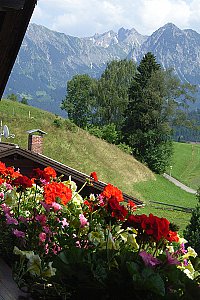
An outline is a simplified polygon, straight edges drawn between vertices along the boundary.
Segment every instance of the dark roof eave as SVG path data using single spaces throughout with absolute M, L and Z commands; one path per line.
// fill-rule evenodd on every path
M 4 151 L 0 152 L 0 159 L 4 157 L 5 157 L 16 154 L 23 156 L 26 158 L 45 166 L 50 166 L 54 168 L 56 172 L 58 172 L 61 174 L 69 176 L 71 175 L 74 181 L 85 183 L 86 178 L 90 178 L 89 176 L 74 169 L 63 164 L 43 155 L 31 152 L 32 151 L 12 147 L 14 148 Z M 125 193 L 123 193 L 123 194 L 125 201 L 132 200 L 138 206 L 144 206 L 144 203 L 140 200 Z M 98 189 L 102 191 L 106 184 L 106 183 L 99 181 L 95 182 L 94 183 L 94 188 Z
M 17 10 L 23 9 L 25 1 L 26 0 L 14 0 L 16 1 L 10 0 L 1 0 L 0 3 L 0 11 L 4 11 Z

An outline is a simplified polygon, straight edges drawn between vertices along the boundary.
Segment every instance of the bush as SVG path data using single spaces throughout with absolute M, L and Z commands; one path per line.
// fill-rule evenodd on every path
M 102 129 L 97 126 L 92 126 L 88 128 L 87 127 L 87 131 L 91 134 L 99 138 L 103 138 L 101 137 L 103 136 Z
M 102 127 L 102 134 L 103 132 L 102 138 L 108 142 L 112 144 L 116 144 L 118 140 L 119 135 L 117 130 L 116 129 L 116 125 L 112 123 L 111 124 L 105 125 Z
M 71 121 L 69 119 L 65 119 L 64 123 L 65 129 L 69 131 L 74 132 L 74 133 L 78 131 L 78 127 Z
M 53 122 L 53 125 L 57 127 L 58 128 L 62 127 L 63 123 L 62 119 L 57 117 L 56 117 Z
M 132 154 L 132 150 L 131 147 L 124 143 L 121 143 L 117 145 L 118 148 L 126 153 L 131 155 Z
M 188 242 L 188 244 L 192 246 L 198 254 L 199 256 L 200 254 L 200 188 L 197 193 L 197 198 L 199 202 L 193 211 L 192 214 L 190 221 L 190 222 L 187 226 L 184 232 L 184 236 Z
M 93 135 L 97 137 L 105 140 L 109 143 L 114 144 L 116 144 L 119 138 L 119 134 L 117 130 L 116 129 L 116 125 L 112 123 L 111 124 L 105 125 L 101 127 L 95 126 L 92 125 L 91 127 L 87 128 L 88 132 Z

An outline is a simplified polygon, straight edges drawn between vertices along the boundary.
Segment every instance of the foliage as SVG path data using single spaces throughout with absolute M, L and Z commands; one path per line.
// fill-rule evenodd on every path
M 197 206 L 193 209 L 192 214 L 190 221 L 185 230 L 184 233 L 185 236 L 188 241 L 189 245 L 191 245 L 200 256 L 200 190 L 198 190 L 197 196 L 198 202 Z
M 89 132 L 97 137 L 105 140 L 110 143 L 114 144 L 118 144 L 117 143 L 119 139 L 119 133 L 116 128 L 116 125 L 113 123 L 106 125 L 101 126 L 103 127 L 95 126 L 89 126 L 87 129 Z
M 62 118 L 61 118 L 57 116 L 56 117 L 53 122 L 53 125 L 57 127 L 58 128 L 62 127 L 63 126 L 63 122 Z
M 17 94 L 16 96 L 14 93 L 10 93 L 12 94 L 7 95 L 7 99 L 11 101 L 17 102 L 18 100 Z
M 130 60 L 123 60 L 119 61 L 113 61 L 107 64 L 107 66 L 97 83 L 96 92 L 96 102 L 97 100 L 96 109 L 96 117 L 94 121 L 96 125 L 107 125 L 114 124 L 117 130 L 120 129 L 123 122 L 123 113 L 127 106 L 128 102 L 128 91 L 132 81 L 132 79 L 135 74 L 136 70 L 136 66 L 134 62 Z
M 21 103 L 27 105 L 28 105 L 28 101 L 27 98 L 23 97 L 21 100 Z
M 157 64 L 156 59 L 151 53 L 147 53 L 138 66 L 138 72 L 134 78 L 129 95 L 129 102 L 125 114 L 125 120 L 124 125 L 122 128 L 122 134 L 124 137 L 124 141 L 132 147 L 133 154 L 138 159 L 145 163 L 156 173 L 163 173 L 170 162 L 170 158 L 172 154 L 171 133 L 171 124 L 178 120 L 180 114 L 182 115 L 184 111 L 177 109 L 180 107 L 179 103 L 186 106 L 187 100 L 193 100 L 192 96 L 190 96 L 190 91 L 193 91 L 192 87 L 183 85 L 178 80 L 173 74 L 171 70 L 162 70 L 159 64 Z
M 152 214 L 146 215 L 139 215 L 135 213 L 136 205 L 132 202 L 124 203 L 122 191 L 109 183 L 98 196 L 90 194 L 84 200 L 76 189 L 76 183 L 70 180 L 62 182 L 53 169 L 48 167 L 43 170 L 35 169 L 31 180 L 10 168 L 6 168 L 5 164 L 0 163 L 0 198 L 1 254 L 8 246 L 13 249 L 14 257 L 10 251 L 9 257 L 13 258 L 15 262 L 13 271 L 15 279 L 20 287 L 32 292 L 37 299 L 54 298 L 59 299 L 63 296 L 67 299 L 81 299 L 86 294 L 88 299 L 116 299 L 122 297 L 127 300 L 131 297 L 138 299 L 195 299 L 199 294 L 199 259 L 192 248 L 185 249 L 184 242 L 177 233 L 175 226 L 166 219 L 157 217 Z M 98 180 L 96 173 L 92 172 L 82 188 L 87 184 L 92 185 L 94 181 Z M 8 235 L 11 239 L 7 245 Z
M 128 102 L 128 90 L 134 74 L 136 70 L 135 64 L 132 61 L 122 60 L 120 61 L 113 61 L 107 64 L 106 69 L 99 80 L 95 80 L 86 75 L 77 75 L 72 78 L 72 80 L 68 81 L 67 88 L 67 95 L 65 99 L 62 103 L 62 109 L 66 110 L 70 119 L 77 125 L 83 128 L 93 125 L 97 126 L 102 126 L 114 124 L 118 131 L 123 121 L 123 113 Z
M 124 143 L 121 143 L 117 144 L 117 147 L 123 151 L 128 154 L 132 154 L 132 150 L 130 146 L 129 146 Z
M 83 75 L 77 75 L 72 78 L 72 80 L 68 81 L 67 86 L 67 96 L 62 102 L 61 108 L 66 110 L 69 118 L 71 120 L 78 126 L 84 128 L 92 121 L 92 113 L 94 105 L 93 88 L 94 90 L 95 80 L 89 77 L 90 76 L 85 74 Z

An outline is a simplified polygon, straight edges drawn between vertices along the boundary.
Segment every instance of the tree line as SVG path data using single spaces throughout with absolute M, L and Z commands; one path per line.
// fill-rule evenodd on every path
M 130 60 L 113 61 L 107 64 L 107 67 L 99 79 L 95 79 L 86 74 L 74 76 L 67 84 L 67 94 L 61 105 L 62 109 L 66 110 L 69 118 L 71 120 L 80 127 L 88 130 L 94 134 L 107 140 L 112 143 L 123 145 L 131 149 L 131 153 L 139 160 L 147 165 L 152 170 L 157 173 L 163 173 L 169 164 L 172 153 L 172 131 L 175 126 L 185 126 L 188 122 L 187 118 L 189 102 L 194 101 L 195 87 L 187 83 L 181 83 L 179 79 L 175 76 L 172 69 L 164 69 L 157 63 L 154 55 L 149 52 L 143 58 L 138 66 Z

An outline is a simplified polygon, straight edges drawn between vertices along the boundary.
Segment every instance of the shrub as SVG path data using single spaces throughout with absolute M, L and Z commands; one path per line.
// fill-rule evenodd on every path
M 131 147 L 124 143 L 121 143 L 116 146 L 123 151 L 128 154 L 132 154 L 132 150 Z
M 100 127 L 96 126 L 90 126 L 92 127 L 88 127 L 87 130 L 89 133 L 99 138 L 102 138 L 103 134 L 102 129 Z
M 68 119 L 65 119 L 64 124 L 66 130 L 76 133 L 74 132 L 77 132 L 78 128 L 73 122 Z
M 62 127 L 62 125 L 63 123 L 61 118 L 57 118 L 57 116 L 53 122 L 53 125 L 57 127 L 58 128 Z
M 192 212 L 192 215 L 189 223 L 186 228 L 184 232 L 184 236 L 188 242 L 188 244 L 192 246 L 198 254 L 199 256 L 200 254 L 200 188 L 197 193 L 197 198 L 199 203 L 197 205 Z

